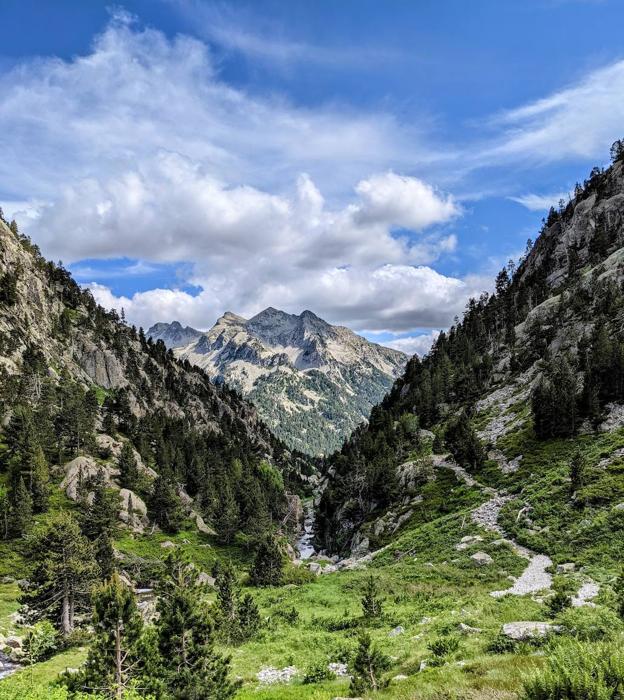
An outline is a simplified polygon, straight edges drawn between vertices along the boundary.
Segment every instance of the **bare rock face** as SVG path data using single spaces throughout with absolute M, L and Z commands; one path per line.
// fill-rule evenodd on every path
M 127 385 L 128 381 L 125 377 L 122 365 L 117 358 L 111 351 L 100 348 L 89 340 L 84 340 L 81 347 L 75 348 L 75 354 L 78 365 L 79 364 L 94 383 L 106 389 L 116 389 Z
M 116 489 L 117 487 L 113 479 L 117 476 L 117 470 L 98 464 L 93 458 L 86 456 L 79 456 L 65 465 L 65 476 L 60 485 L 60 488 L 65 491 L 66 495 L 73 500 L 77 500 L 79 488 L 80 484 L 91 478 L 96 477 L 99 472 L 103 472 L 106 484 Z
M 135 532 L 143 532 L 149 524 L 147 513 L 147 507 L 143 500 L 138 495 L 132 491 L 124 488 L 119 491 L 121 506 L 119 514 L 119 518 Z

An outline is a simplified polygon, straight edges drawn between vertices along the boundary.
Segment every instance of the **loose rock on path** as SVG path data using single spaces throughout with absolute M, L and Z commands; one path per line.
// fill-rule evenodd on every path
M 552 566 L 552 561 L 548 556 L 537 553 L 521 545 L 508 535 L 498 522 L 499 515 L 503 506 L 513 498 L 508 495 L 504 495 L 495 489 L 481 484 L 464 469 L 446 457 L 439 457 L 433 461 L 436 466 L 451 469 L 457 476 L 461 480 L 469 486 L 478 488 L 484 493 L 492 497 L 473 510 L 471 516 L 474 523 L 500 536 L 513 550 L 516 554 L 528 560 L 528 565 L 521 575 L 516 579 L 511 587 L 504 590 L 490 592 L 491 596 L 497 598 L 507 595 L 525 595 L 552 588 L 552 576 L 545 570 Z

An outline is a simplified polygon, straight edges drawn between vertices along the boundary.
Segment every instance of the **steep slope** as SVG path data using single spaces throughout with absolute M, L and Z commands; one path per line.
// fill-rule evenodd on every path
M 157 324 L 147 331 L 150 338 L 163 340 L 167 346 L 173 348 L 176 356 L 204 369 L 212 378 L 238 391 L 255 404 L 259 413 L 276 435 L 291 447 L 313 454 L 327 453 L 337 448 L 348 434 L 360 423 L 366 420 L 373 405 L 381 400 L 405 365 L 407 358 L 403 353 L 370 342 L 344 327 L 332 326 L 308 310 L 297 316 L 270 307 L 248 320 L 228 311 L 205 335 L 189 328 L 182 329 L 179 323 Z
M 41 448 L 56 480 L 71 498 L 78 498 L 74 484 L 94 477 L 101 467 L 108 484 L 119 489 L 120 453 L 124 444 L 131 444 L 142 475 L 137 493 L 129 494 L 134 505 L 146 503 L 151 517 L 160 518 L 155 499 L 160 486 L 172 487 L 172 508 L 182 505 L 187 515 L 201 516 L 216 526 L 225 509 L 230 508 L 226 539 L 264 518 L 281 518 L 288 508 L 284 489 L 299 483 L 302 473 L 313 469 L 301 456 L 289 452 L 271 433 L 259 417 L 255 408 L 225 387 L 216 386 L 202 370 L 175 359 L 162 342 L 154 342 L 96 304 L 89 291 L 81 289 L 64 269 L 44 260 L 34 244 L 0 220 L 0 411 L 3 427 L 1 465 L 13 495 L 21 475 L 32 473 L 32 454 Z M 242 502 L 251 495 L 257 499 L 255 505 Z
M 613 564 L 612 534 L 622 529 L 613 509 L 624 497 L 624 482 L 619 475 L 623 443 L 624 387 L 623 289 L 624 269 L 624 168 L 621 152 L 609 170 L 594 169 L 583 185 L 577 185 L 574 198 L 557 211 L 552 208 L 537 239 L 517 265 L 511 263 L 497 276 L 495 293 L 470 302 L 462 321 L 440 336 L 430 354 L 422 360 L 413 357 L 385 400 L 373 410 L 368 426 L 358 430 L 326 464 L 326 485 L 318 507 L 317 540 L 329 550 L 365 552 L 386 542 L 421 509 L 422 495 L 442 464 L 464 470 L 484 481 L 493 499 L 499 492 L 507 494 L 494 508 L 493 525 L 500 523 L 522 544 L 547 554 L 565 551 L 577 557 L 601 556 Z M 586 537 L 593 528 L 595 539 Z

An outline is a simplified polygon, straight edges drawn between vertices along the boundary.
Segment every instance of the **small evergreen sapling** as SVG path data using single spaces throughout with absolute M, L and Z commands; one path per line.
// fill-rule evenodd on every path
M 358 640 L 358 649 L 352 665 L 352 678 L 350 686 L 350 693 L 352 697 L 360 696 L 369 691 L 375 692 L 387 686 L 389 681 L 382 679 L 381 675 L 390 668 L 390 659 L 372 644 L 370 634 L 362 633 Z
M 382 601 L 379 595 L 379 590 L 376 582 L 372 574 L 367 579 L 361 601 L 363 616 L 368 619 L 381 617 L 382 613 Z

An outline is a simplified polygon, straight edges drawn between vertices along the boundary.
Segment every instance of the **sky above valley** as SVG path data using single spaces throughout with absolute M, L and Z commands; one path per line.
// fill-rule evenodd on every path
M 535 238 L 547 209 L 569 194 L 595 165 L 606 166 L 611 142 L 624 136 L 624 4 L 620 0 L 430 1 L 327 0 L 283 1 L 135 0 L 116 5 L 96 0 L 1 0 L 0 5 L 0 205 L 41 248 L 46 257 L 62 261 L 105 307 L 124 308 L 128 321 L 143 326 L 174 320 L 206 330 L 227 310 L 248 317 L 270 305 L 295 314 L 305 309 L 405 352 L 425 352 L 434 336 L 460 315 L 469 297 L 491 289 L 494 275 L 509 260 L 522 256 L 528 238 Z

